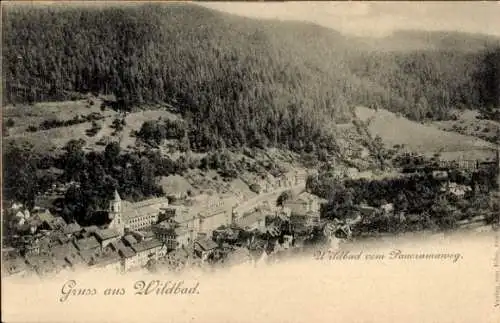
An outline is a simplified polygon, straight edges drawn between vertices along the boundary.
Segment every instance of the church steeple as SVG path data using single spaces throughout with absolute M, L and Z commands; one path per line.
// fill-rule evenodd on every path
M 109 227 L 110 228 L 116 229 L 122 236 L 124 232 L 124 223 L 122 217 L 122 201 L 120 195 L 119 195 L 117 190 L 114 191 L 114 196 L 113 200 L 110 201 L 109 206 L 108 215 L 111 220 L 111 224 L 110 222 Z
M 114 201 L 121 201 L 121 198 L 117 190 L 115 188 L 114 195 Z

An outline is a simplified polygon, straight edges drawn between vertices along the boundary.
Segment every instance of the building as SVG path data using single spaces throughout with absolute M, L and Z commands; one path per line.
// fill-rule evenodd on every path
M 89 237 L 77 240 L 74 242 L 75 246 L 79 252 L 82 252 L 90 250 L 96 250 L 101 248 L 101 244 L 98 241 L 93 235 Z
M 146 228 L 157 222 L 160 210 L 168 206 L 168 199 L 164 197 L 151 199 L 135 203 L 131 203 L 127 201 L 123 201 L 117 191 L 115 189 L 114 198 L 110 203 L 108 212 L 111 223 L 109 224 L 109 228 L 114 229 L 121 235 L 123 235 L 125 228 L 132 230 L 138 230 Z
M 121 257 L 119 253 L 114 251 L 107 251 L 109 252 L 98 253 L 93 259 L 94 264 L 93 267 L 94 270 L 100 270 L 110 272 L 118 273 L 122 272 L 122 261 Z
M 153 226 L 153 231 L 156 238 L 160 241 L 165 244 L 168 250 L 175 250 L 177 247 L 176 224 L 167 220 Z
M 150 260 L 155 260 L 167 254 L 166 246 L 164 246 L 162 242 L 156 239 L 151 239 L 153 240 L 143 241 L 139 242 L 130 246 L 131 249 L 135 252 L 136 256 L 136 264 L 141 267 L 145 266 Z
M 15 257 L 17 258 L 4 259 L 2 264 L 3 270 L 6 276 L 21 277 L 25 276 L 27 273 L 27 266 L 24 260 L 25 259 L 23 259 L 19 257 Z
M 153 226 L 153 232 L 158 240 L 165 244 L 168 251 L 175 250 L 175 249 L 185 247 L 192 240 L 191 238 L 193 234 L 192 230 L 186 227 L 181 226 L 176 222 L 171 219 L 165 220 Z
M 102 249 L 103 248 L 104 248 L 111 243 L 116 241 L 120 239 L 121 238 L 120 234 L 117 230 L 108 228 L 109 229 L 98 229 L 93 233 L 96 238 L 100 244 Z
M 194 242 L 194 253 L 204 261 L 208 259 L 209 256 L 213 254 L 215 250 L 218 246 L 215 242 L 208 238 L 203 238 L 205 239 L 199 239 Z
M 441 187 L 441 192 L 447 192 L 454 195 L 458 197 L 462 197 L 467 194 L 467 193 L 472 192 L 472 188 L 470 186 L 466 185 L 461 185 L 454 182 L 445 182 Z
M 63 230 L 64 234 L 65 234 L 69 237 L 81 232 L 82 230 L 82 229 L 78 223 L 69 223 Z
M 235 223 L 241 228 L 248 231 L 255 230 L 255 229 L 260 230 L 264 230 L 266 225 L 266 217 L 272 214 L 272 213 L 265 209 L 257 209 L 252 212 L 245 214 L 241 217 L 235 220 Z
M 122 258 L 121 263 L 121 268 L 122 272 L 127 272 L 136 268 L 140 267 L 139 264 L 138 259 L 135 252 L 134 252 L 132 248 L 128 247 L 119 250 L 119 253 Z
M 285 201 L 282 205 L 290 210 L 291 215 L 303 215 L 317 213 L 319 217 L 320 207 L 322 203 L 326 202 L 326 200 L 320 198 L 314 195 L 307 192 L 303 192 L 297 196 Z
M 193 241 L 199 233 L 210 233 L 214 230 L 222 225 L 229 225 L 232 221 L 232 210 L 234 199 L 232 196 L 212 196 L 207 194 L 203 194 L 187 200 L 184 205 L 170 205 L 169 207 L 163 208 L 159 218 L 163 220 L 170 219 L 176 222 L 179 229 L 179 234 L 186 238 L 181 240 Z
M 37 215 L 37 217 L 41 223 L 40 226 L 41 229 L 56 230 L 64 230 L 64 229 L 67 225 L 66 221 L 63 218 L 54 216 L 47 210 L 44 212 L 42 212 Z
M 35 255 L 31 256 L 27 256 L 26 261 L 27 267 L 38 275 L 43 276 L 49 275 L 56 272 L 57 269 L 55 264 L 51 259 L 50 255 Z

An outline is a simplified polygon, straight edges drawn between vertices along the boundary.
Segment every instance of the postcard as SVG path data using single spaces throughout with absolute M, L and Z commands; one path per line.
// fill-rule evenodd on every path
M 2 193 L 2 322 L 354 322 L 500 322 L 500 7 L 497 2 L 289 2 L 3 1 L 2 6 Z

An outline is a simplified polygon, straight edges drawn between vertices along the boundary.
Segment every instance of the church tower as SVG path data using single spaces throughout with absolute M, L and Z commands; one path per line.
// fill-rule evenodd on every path
M 123 211 L 122 206 L 122 201 L 116 189 L 115 191 L 113 200 L 111 200 L 109 206 L 108 215 L 111 221 L 109 225 L 109 228 L 117 230 L 122 236 L 124 233 L 124 224 L 122 216 Z

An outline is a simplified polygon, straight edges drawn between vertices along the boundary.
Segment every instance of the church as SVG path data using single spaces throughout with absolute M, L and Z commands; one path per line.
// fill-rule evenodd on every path
M 148 227 L 157 222 L 160 210 L 168 206 L 168 199 L 165 197 L 154 198 L 134 203 L 122 200 L 116 189 L 114 193 L 114 198 L 110 201 L 109 206 L 108 214 L 111 221 L 108 228 L 113 229 L 120 233 L 120 236 L 124 234 L 125 229 L 134 230 L 140 230 Z

